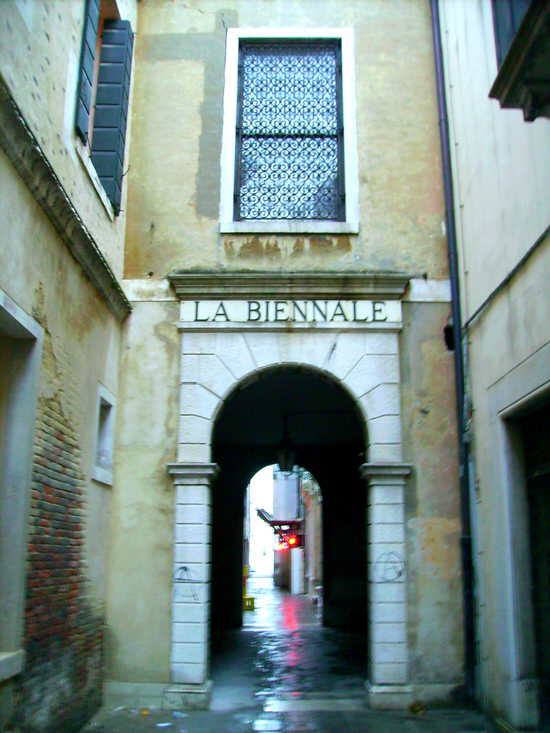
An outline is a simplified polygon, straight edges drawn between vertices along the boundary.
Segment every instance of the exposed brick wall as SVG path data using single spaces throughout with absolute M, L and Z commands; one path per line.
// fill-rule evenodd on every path
M 50 398 L 40 397 L 37 419 L 30 518 L 25 627 L 26 666 L 19 685 L 15 724 L 25 733 L 48 733 L 78 730 L 97 709 L 101 701 L 103 621 L 98 614 L 91 611 L 86 596 L 86 586 L 83 564 L 83 524 L 85 517 L 85 497 L 77 435 L 66 416 L 58 394 Z

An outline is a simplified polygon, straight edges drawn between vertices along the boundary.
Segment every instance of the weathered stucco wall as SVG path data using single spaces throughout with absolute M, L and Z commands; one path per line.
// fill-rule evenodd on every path
M 526 123 L 520 110 L 503 110 L 487 96 L 497 73 L 491 3 L 480 0 L 446 0 L 440 3 L 455 189 L 455 204 L 461 275 L 463 318 L 465 323 L 496 288 L 501 288 L 466 329 L 473 428 L 470 433 L 475 464 L 474 537 L 479 624 L 478 631 L 480 676 L 478 681 L 480 698 L 489 709 L 519 727 L 532 726 L 536 716 L 535 670 L 527 661 L 529 644 L 518 629 L 531 623 L 521 604 L 525 602 L 516 580 L 521 575 L 528 579 L 531 570 L 517 564 L 513 548 L 529 542 L 524 531 L 512 531 L 521 516 L 508 516 L 509 506 L 527 506 L 522 477 L 512 472 L 505 438 L 506 426 L 498 410 L 514 405 L 550 382 L 550 373 L 543 354 L 550 341 L 548 275 L 550 260 L 550 238 L 541 239 L 550 220 L 550 149 L 547 119 Z M 539 240 L 538 246 L 522 265 L 521 260 Z
M 428 4 L 421 2 L 374 0 L 370 2 L 305 0 L 301 2 L 209 2 L 196 6 L 152 0 L 140 6 L 136 56 L 131 161 L 129 181 L 126 278 L 162 277 L 170 270 L 182 268 L 275 269 L 397 269 L 428 274 L 429 278 L 446 278 L 446 260 L 433 63 Z M 239 26 L 258 27 L 354 27 L 356 44 L 357 107 L 361 224 L 360 236 L 249 236 L 219 235 L 218 230 L 225 40 L 226 28 Z
M 18 679 L 16 721 L 30 731 L 58 730 L 61 718 L 75 725 L 82 724 L 100 704 L 102 677 L 102 646 L 110 488 L 90 480 L 96 433 L 96 401 L 100 382 L 116 395 L 120 327 L 96 293 L 3 153 L 0 154 L 0 177 L 3 195 L 0 204 L 0 218 L 10 226 L 5 228 L 0 286 L 15 303 L 44 328 L 44 344 L 40 375 L 33 464 L 28 556 L 24 646 L 26 653 L 25 669 Z
M 414 464 L 414 472 L 409 481 L 406 500 L 409 564 L 409 630 L 411 650 L 411 677 L 419 683 L 444 683 L 461 685 L 463 672 L 462 601 L 462 578 L 460 568 L 460 520 L 453 353 L 446 349 L 442 334 L 449 312 L 448 304 L 407 303 L 404 307 L 403 331 L 401 337 L 401 364 L 404 458 Z
M 463 316 L 467 319 L 543 233 L 550 221 L 550 146 L 548 142 L 548 121 L 542 118 L 532 123 L 525 123 L 521 110 L 501 110 L 498 101 L 487 97 L 497 74 L 496 56 L 491 3 L 480 0 L 446 0 L 441 3 L 442 31 L 453 158 L 457 231 L 461 261 Z
M 470 334 L 470 360 L 473 406 L 473 430 L 477 477 L 478 541 L 477 561 L 481 603 L 479 632 L 481 649 L 483 692 L 484 698 L 492 709 L 499 714 L 509 715 L 509 684 L 513 672 L 510 662 L 510 645 L 516 642 L 508 615 L 514 613 L 508 602 L 509 589 L 503 562 L 503 545 L 507 537 L 506 518 L 504 514 L 505 492 L 501 472 L 505 454 L 499 442 L 498 419 L 494 412 L 494 394 L 502 389 L 503 376 L 510 380 L 519 371 L 520 384 L 528 391 L 532 385 L 526 376 L 530 363 L 541 361 L 536 358 L 550 342 L 548 315 L 550 311 L 550 295 L 548 289 L 548 264 L 550 260 L 550 237 L 531 258 L 520 274 L 477 320 Z M 547 380 L 550 371 L 546 362 Z M 510 394 L 509 401 L 513 400 L 516 395 Z M 518 482 L 516 491 L 522 490 Z
M 74 127 L 85 2 L 78 0 L 56 0 L 49 2 L 34 0 L 3 0 L 0 4 L 0 70 L 26 121 L 80 215 L 117 276 L 122 274 L 124 248 L 126 187 L 123 186 L 122 214 L 112 221 L 78 152 L 82 147 L 76 137 Z M 117 0 L 121 17 L 129 19 L 134 30 L 136 26 L 136 0 Z
M 178 304 L 172 301 L 134 303 L 134 310 L 125 327 L 121 349 L 117 452 L 116 457 L 116 491 L 113 498 L 112 521 L 113 541 L 111 555 L 108 596 L 108 613 L 107 678 L 134 682 L 169 682 L 171 583 L 173 528 L 173 485 L 166 471 L 166 463 L 175 460 L 179 397 L 179 335 L 174 325 L 178 317 Z

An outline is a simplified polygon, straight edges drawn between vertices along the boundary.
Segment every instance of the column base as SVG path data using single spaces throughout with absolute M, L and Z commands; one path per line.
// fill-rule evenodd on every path
M 163 695 L 162 708 L 170 710 L 205 710 L 209 708 L 212 694 L 212 681 L 208 679 L 205 683 L 199 684 L 172 684 L 164 690 Z
M 422 683 L 405 685 L 391 684 L 373 684 L 367 681 L 365 684 L 369 706 L 374 709 L 398 709 L 406 709 L 413 703 L 421 703 L 429 705 L 452 705 L 463 704 L 463 687 L 457 684 L 449 683 Z
M 367 692 L 367 698 L 368 704 L 371 709 L 384 710 L 400 710 L 407 709 L 413 700 L 413 688 L 409 685 L 380 684 L 376 685 L 367 681 L 365 685 Z
M 108 680 L 104 686 L 104 706 L 113 707 L 122 706 L 134 708 L 148 707 L 169 710 L 193 710 L 208 709 L 210 704 L 212 689 L 212 681 L 208 680 L 201 684 L 152 683 L 137 683 Z

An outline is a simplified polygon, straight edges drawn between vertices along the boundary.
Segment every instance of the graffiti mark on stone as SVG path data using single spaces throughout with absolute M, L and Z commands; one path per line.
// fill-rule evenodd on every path
M 373 580 L 377 583 L 387 583 L 399 581 L 404 575 L 405 569 L 405 565 L 403 557 L 397 552 L 391 551 L 380 554 L 374 564 L 373 573 Z
M 199 601 L 198 595 L 192 583 L 195 582 L 192 576 L 190 568 L 185 565 L 181 565 L 176 570 L 174 578 L 174 595 L 176 596 L 176 600 L 188 600 L 190 599 L 195 602 Z

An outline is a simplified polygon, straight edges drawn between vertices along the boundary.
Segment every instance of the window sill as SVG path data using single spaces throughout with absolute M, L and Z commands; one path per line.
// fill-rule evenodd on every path
M 0 652 L 0 682 L 15 676 L 21 672 L 23 668 L 25 655 L 23 650 L 16 650 L 18 651 L 6 652 Z
M 316 221 L 261 220 L 250 220 L 244 221 L 220 222 L 220 233 L 225 234 L 231 233 L 236 234 L 261 233 L 270 234 L 296 234 L 300 233 L 309 234 L 359 234 L 359 224 L 352 222 Z
M 113 483 L 113 475 L 111 470 L 107 469 L 94 465 L 91 471 L 91 478 L 97 482 L 112 487 Z
M 108 216 L 111 221 L 115 222 L 115 216 L 114 211 L 105 191 L 100 181 L 91 159 L 88 147 L 77 137 L 75 140 L 75 147 L 78 155 Z

